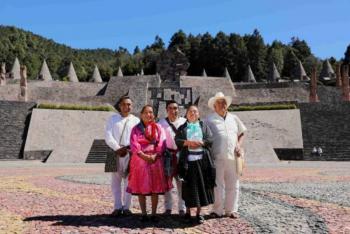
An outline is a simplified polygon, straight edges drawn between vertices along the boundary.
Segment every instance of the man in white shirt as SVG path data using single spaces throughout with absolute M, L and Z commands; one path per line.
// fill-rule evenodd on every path
M 130 113 L 132 109 L 132 100 L 126 94 L 119 99 L 117 103 L 119 113 L 116 114 L 110 117 L 107 123 L 105 131 L 105 141 L 108 146 L 115 152 L 115 157 L 117 157 L 117 161 L 116 172 L 112 172 L 111 183 L 111 187 L 114 199 L 114 211 L 112 212 L 112 216 L 128 215 L 131 214 L 130 208 L 131 198 L 131 194 L 127 193 L 126 190 L 128 181 L 127 174 L 128 167 L 129 161 L 129 154 L 130 136 L 132 128 L 139 123 L 139 119 Z
M 178 157 L 177 156 L 178 150 L 174 140 L 177 129 L 186 122 L 186 119 L 182 117 L 179 117 L 179 107 L 176 101 L 168 101 L 166 105 L 167 117 L 159 121 L 159 123 L 165 131 L 166 139 L 166 145 L 168 150 L 171 154 L 172 170 L 171 176 L 175 178 L 176 182 L 177 191 L 178 199 L 178 207 L 180 215 L 184 215 L 186 207 L 184 201 L 183 201 L 181 192 L 182 188 L 182 184 L 178 177 L 177 178 L 176 170 Z M 165 194 L 165 210 L 166 208 L 165 214 L 170 215 L 172 210 L 173 201 L 172 196 L 172 189 Z
M 247 129 L 237 116 L 228 112 L 228 108 L 232 102 L 232 98 L 223 94 L 221 91 L 208 100 L 208 106 L 216 112 L 208 116 L 207 123 L 212 131 L 213 137 L 212 153 L 215 159 L 216 173 L 216 186 L 214 190 L 215 197 L 215 201 L 211 215 L 214 219 L 224 215 L 231 218 L 238 218 L 239 181 L 239 176 L 236 170 L 235 157 L 240 157 L 243 152 L 242 144 L 243 146 L 244 133 Z

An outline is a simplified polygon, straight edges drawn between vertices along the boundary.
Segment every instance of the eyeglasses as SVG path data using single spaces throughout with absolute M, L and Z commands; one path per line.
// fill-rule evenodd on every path
M 173 110 L 177 110 L 179 108 L 177 107 L 168 107 L 168 109 Z

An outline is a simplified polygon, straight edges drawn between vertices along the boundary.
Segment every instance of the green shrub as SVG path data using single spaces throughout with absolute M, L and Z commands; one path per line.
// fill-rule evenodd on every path
M 111 106 L 106 106 L 108 105 L 102 106 L 87 106 L 83 105 L 67 104 L 58 104 L 46 103 L 42 103 L 37 105 L 37 108 L 42 109 L 51 109 L 70 110 L 77 110 L 96 111 L 115 111 L 115 109 Z
M 276 104 L 274 105 L 266 105 L 248 106 L 231 106 L 229 107 L 229 111 L 251 111 L 268 110 L 276 110 L 293 109 L 297 109 L 296 105 L 294 104 Z

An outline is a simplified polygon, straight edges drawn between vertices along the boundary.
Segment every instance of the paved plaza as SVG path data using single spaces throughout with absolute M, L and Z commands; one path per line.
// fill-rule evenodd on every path
M 136 197 L 133 198 L 132 211 L 136 214 L 129 217 L 113 218 L 108 215 L 112 210 L 112 198 L 109 185 L 110 181 L 108 174 L 103 173 L 103 164 L 43 164 L 37 161 L 0 161 L 0 233 L 154 233 L 303 233 L 350 233 L 350 162 L 283 162 L 275 164 L 268 164 L 250 165 L 246 170 L 241 183 L 240 212 L 240 218 L 235 220 L 230 218 L 208 219 L 204 224 L 186 223 L 176 213 L 177 207 L 173 210 L 175 214 L 171 216 L 160 215 L 158 223 L 143 223 L 138 220 L 140 211 Z M 158 212 L 163 213 L 163 199 L 161 195 Z M 210 209 L 206 208 L 203 213 L 208 214 Z

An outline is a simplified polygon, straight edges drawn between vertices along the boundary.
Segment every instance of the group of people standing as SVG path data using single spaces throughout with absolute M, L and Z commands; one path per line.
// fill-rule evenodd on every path
M 191 221 L 191 208 L 196 208 L 196 220 L 199 224 L 204 222 L 204 217 L 201 213 L 201 207 L 214 204 L 210 215 L 213 219 L 225 216 L 238 219 L 239 176 L 236 170 L 235 159 L 243 154 L 243 141 L 246 128 L 237 116 L 228 112 L 228 108 L 232 101 L 231 97 L 220 92 L 208 100 L 208 105 L 214 112 L 203 121 L 200 118 L 198 106 L 194 104 L 187 107 L 185 118 L 179 116 L 179 105 L 174 101 L 167 102 L 166 107 L 167 117 L 156 122 L 152 106 L 146 105 L 142 108 L 139 119 L 131 113 L 133 105 L 131 98 L 126 95 L 120 98 L 117 104 L 119 113 L 115 114 L 108 120 L 105 133 L 105 140 L 116 160 L 106 161 L 106 165 L 112 161 L 114 169 L 112 173 L 111 187 L 114 198 L 114 205 L 113 216 L 132 215 L 130 209 L 131 195 L 137 195 L 142 213 L 141 221 L 157 221 L 158 196 L 164 193 L 165 205 L 165 214 L 171 215 L 173 206 L 172 192 L 174 179 L 176 184 L 178 199 L 178 213 L 187 220 Z M 151 199 L 152 211 L 150 216 L 147 215 L 146 199 L 149 195 Z

